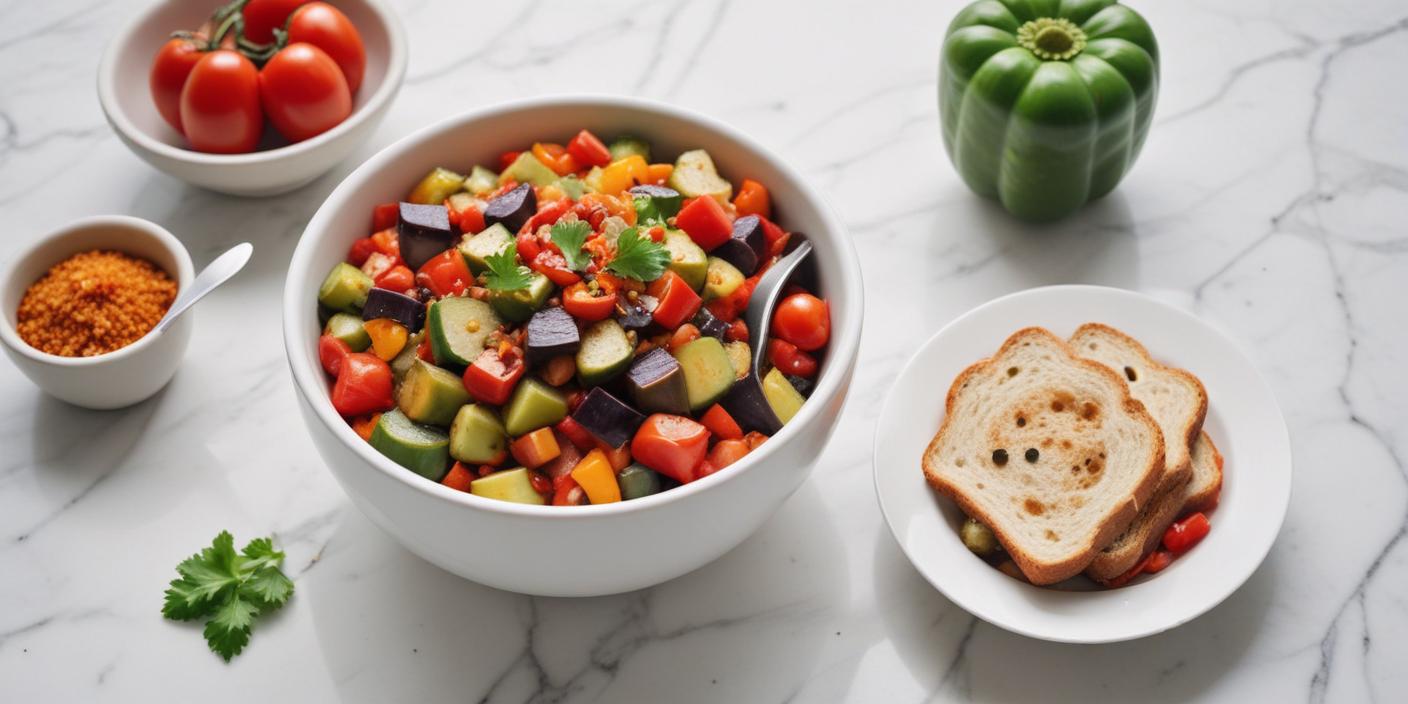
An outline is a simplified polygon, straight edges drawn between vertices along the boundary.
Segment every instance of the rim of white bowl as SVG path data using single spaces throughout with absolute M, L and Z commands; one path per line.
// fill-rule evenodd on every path
M 407 49 L 404 29 L 397 15 L 380 0 L 362 0 L 376 15 L 388 35 L 388 62 L 384 79 L 366 103 L 333 128 L 312 138 L 277 148 L 240 154 L 214 154 L 169 145 L 147 134 L 128 118 L 116 96 L 117 56 L 124 47 L 133 41 L 136 33 L 150 22 L 160 8 L 181 0 L 163 0 L 153 4 L 129 21 L 108 45 L 102 56 L 97 77 L 100 106 L 110 123 L 124 136 L 136 142 L 143 148 L 167 158 L 190 163 L 215 166 L 237 166 L 263 163 L 301 156 L 339 138 L 372 116 L 397 93 L 404 79 L 407 63 Z
M 744 147 L 753 157 L 767 162 L 796 185 L 805 202 L 816 211 L 839 256 L 841 278 L 833 290 L 855 309 L 843 328 L 834 328 L 824 370 L 814 391 L 797 415 L 758 449 L 740 461 L 701 479 L 646 497 L 608 504 L 576 506 L 529 505 L 481 497 L 433 482 L 389 460 L 361 438 L 333 408 L 324 388 L 321 368 L 315 368 L 306 355 L 292 353 L 294 348 L 307 344 L 311 308 L 295 276 L 306 280 L 313 248 L 310 238 L 302 238 L 290 261 L 284 296 L 284 325 L 285 351 L 298 391 L 305 396 L 316 416 L 338 440 L 381 472 L 419 492 L 476 509 L 514 515 L 559 519 L 608 518 L 615 515 L 655 509 L 727 482 L 767 462 L 778 448 L 793 441 L 798 429 L 816 420 L 826 406 L 844 391 L 841 381 L 850 375 L 858 354 L 864 313 L 863 282 L 854 243 L 842 221 L 813 187 L 791 166 L 743 132 L 719 120 L 693 111 L 644 98 L 589 94 L 564 94 L 503 102 L 450 117 L 419 130 L 387 146 L 354 170 L 332 191 L 305 228 L 305 233 L 319 229 L 335 209 L 328 207 L 420 143 L 438 138 L 442 133 L 501 114 L 547 108 L 579 110 L 601 107 L 626 108 L 692 122 Z
M 165 272 L 169 275 L 174 273 L 178 284 L 178 294 L 190 286 L 194 277 L 193 265 L 188 252 L 178 239 L 162 226 L 141 218 L 125 215 L 99 215 L 78 219 L 44 235 L 20 252 L 5 268 L 0 280 L 6 287 L 14 280 L 21 265 L 34 255 L 38 249 L 54 240 L 75 235 L 93 228 L 126 229 L 140 233 L 157 241 L 176 261 L 176 272 Z M 50 365 L 64 367 L 89 367 L 118 361 L 136 354 L 150 345 L 163 334 L 153 329 L 131 344 L 108 353 L 84 357 L 68 357 L 50 354 L 37 349 L 21 339 L 9 318 L 9 310 L 0 315 L 0 338 L 8 347 L 33 360 Z M 115 239 L 110 248 L 117 251 L 126 251 Z M 50 268 L 59 261 L 49 262 Z

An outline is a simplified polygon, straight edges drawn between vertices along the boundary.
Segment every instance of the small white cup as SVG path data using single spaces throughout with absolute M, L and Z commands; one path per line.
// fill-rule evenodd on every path
M 194 276 L 192 263 L 185 248 L 169 231 L 149 221 L 129 216 L 95 216 L 76 221 L 46 235 L 11 262 L 0 279 L 0 340 L 16 366 L 45 392 L 68 403 L 92 409 L 113 409 L 132 405 L 151 397 L 168 383 L 178 367 L 190 340 L 193 311 L 187 311 L 162 333 L 151 332 L 126 347 L 105 354 L 89 357 L 63 357 L 42 352 L 23 341 L 16 331 L 18 306 L 26 290 L 54 265 L 74 254 L 95 249 L 119 251 L 149 260 L 175 278 L 180 292 L 190 285 Z

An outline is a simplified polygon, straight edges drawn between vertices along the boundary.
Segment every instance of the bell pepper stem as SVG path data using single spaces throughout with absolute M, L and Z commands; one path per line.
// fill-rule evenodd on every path
M 1061 18 L 1043 17 L 1026 22 L 1019 27 L 1017 35 L 1018 43 L 1042 60 L 1053 61 L 1067 61 L 1078 55 L 1085 47 L 1087 38 L 1083 30 L 1067 19 Z

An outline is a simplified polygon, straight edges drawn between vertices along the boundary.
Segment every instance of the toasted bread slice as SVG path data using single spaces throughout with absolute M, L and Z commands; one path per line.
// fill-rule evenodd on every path
M 1124 380 L 1106 366 L 1078 357 L 1064 340 L 1041 328 L 1026 328 L 1009 337 L 993 358 L 976 363 L 958 375 L 948 392 L 944 422 L 923 456 L 923 470 L 931 487 L 955 500 L 963 511 L 990 527 L 1027 579 L 1036 584 L 1053 584 L 1082 572 L 1102 548 L 1127 528 L 1156 489 L 1163 465 L 1164 446 L 1161 431 L 1143 405 L 1133 399 Z
M 1223 458 L 1206 431 L 1200 433 L 1194 444 L 1192 454 L 1192 476 L 1184 492 L 1185 498 L 1182 514 L 1200 511 L 1209 511 L 1216 507 L 1221 490 L 1223 478 Z
M 1087 574 L 1096 580 L 1110 580 L 1128 571 L 1157 545 L 1167 527 L 1181 513 L 1186 502 L 1186 491 L 1192 476 L 1192 446 L 1201 430 L 1207 408 L 1207 394 L 1200 381 L 1188 371 L 1163 365 L 1153 359 L 1138 341 L 1118 330 L 1098 323 L 1089 323 L 1080 327 L 1069 341 L 1079 355 L 1106 365 L 1124 377 L 1134 398 L 1144 404 L 1159 426 L 1166 442 L 1165 465 L 1154 500 L 1145 506 L 1130 528 L 1105 547 L 1088 568 Z

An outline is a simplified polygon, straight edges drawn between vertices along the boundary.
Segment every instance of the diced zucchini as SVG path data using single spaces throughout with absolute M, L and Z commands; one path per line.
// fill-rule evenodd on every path
M 805 401 L 804 397 L 790 384 L 780 370 L 773 368 L 765 376 L 762 383 L 763 393 L 774 413 L 784 425 L 792 419 L 800 409 Z
M 477 275 L 487 270 L 486 258 L 491 255 L 497 254 L 501 252 L 514 242 L 514 236 L 500 222 L 495 224 L 474 235 L 465 235 L 458 247 L 459 251 L 465 260 L 471 272 Z
M 397 384 L 401 382 L 410 369 L 419 359 L 418 350 L 427 333 L 423 328 L 420 332 L 411 334 L 399 354 L 391 360 L 389 364 L 393 372 L 394 378 Z
M 565 195 L 572 200 L 580 200 L 586 191 L 586 187 L 582 180 L 573 175 L 561 176 L 555 183 L 558 188 L 562 190 Z
M 373 288 L 373 279 L 352 264 L 341 262 L 333 267 L 321 285 L 318 295 L 318 302 L 336 312 L 359 314 L 366 300 L 368 292 Z
M 622 500 L 629 500 L 639 498 L 661 492 L 661 475 L 638 463 L 633 463 L 621 471 L 617 476 Z
M 448 169 L 437 167 L 420 182 L 413 190 L 408 199 L 409 203 L 439 205 L 453 194 L 462 189 L 465 180 L 464 176 Z
M 476 197 L 483 198 L 498 189 L 499 183 L 498 175 L 486 167 L 475 165 L 464 183 L 465 189 Z
M 508 439 L 505 429 L 496 412 L 486 406 L 478 404 L 469 404 L 460 408 L 450 427 L 450 443 L 449 452 L 454 459 L 470 464 L 480 464 L 497 465 L 505 460 L 508 447 Z
M 460 408 L 472 400 L 460 377 L 446 370 L 417 359 L 406 374 L 397 391 L 398 408 L 411 420 L 418 423 L 444 427 L 450 425 Z
M 620 324 L 615 319 L 606 319 L 595 323 L 582 334 L 581 343 L 576 355 L 578 379 L 585 386 L 591 386 L 603 383 L 625 371 L 629 366 L 633 356 L 634 348 Z
M 370 346 L 371 340 L 363 325 L 363 321 L 359 316 L 347 313 L 335 313 L 328 321 L 323 332 L 348 344 L 353 352 L 362 352 Z
M 433 481 L 440 481 L 447 472 L 450 458 L 448 450 L 449 436 L 440 429 L 414 423 L 398 410 L 394 409 L 381 415 L 371 434 L 369 442 L 374 448 L 393 461 Z
M 513 437 L 518 437 L 531 431 L 557 423 L 567 416 L 568 408 L 565 397 L 556 390 L 535 378 L 524 378 L 517 386 L 504 411 L 504 421 L 506 432 Z
M 438 300 L 431 305 L 427 317 L 433 357 L 442 365 L 463 367 L 471 364 L 483 350 L 485 338 L 499 327 L 502 322 L 488 303 L 469 297 L 452 297 Z
M 704 285 L 707 277 L 708 261 L 706 253 L 684 231 L 667 229 L 662 243 L 671 256 L 671 261 L 668 267 L 677 273 L 696 291 L 700 291 Z
M 736 379 L 742 379 L 750 373 L 752 361 L 752 353 L 750 345 L 740 340 L 725 343 L 724 348 L 733 367 Z
M 713 161 L 707 151 L 701 149 L 686 152 L 680 155 L 676 161 L 674 169 L 668 181 L 669 186 L 690 198 L 704 196 L 709 196 L 726 203 L 732 196 L 732 184 L 720 177 Z
M 529 472 L 526 468 L 520 467 L 492 473 L 486 476 L 473 480 L 470 485 L 470 493 L 478 496 L 523 504 L 542 505 L 546 503 L 545 499 L 533 488 Z
M 521 183 L 529 183 L 535 186 L 546 186 L 556 181 L 559 177 L 553 170 L 541 163 L 530 151 L 523 151 L 514 162 L 499 175 L 498 180 L 500 184 L 511 180 Z
M 521 322 L 530 319 L 534 313 L 542 307 L 551 294 L 554 287 L 550 279 L 540 273 L 534 273 L 527 288 L 509 291 L 495 290 L 490 292 L 489 303 L 502 319 L 516 322 Z
M 637 214 L 637 222 L 644 224 L 658 223 L 663 225 L 669 218 L 677 216 L 682 206 L 683 196 L 677 191 L 662 186 L 644 185 L 633 187 L 630 191 Z
M 648 162 L 650 161 L 651 151 L 650 146 L 645 140 L 631 136 L 622 136 L 613 141 L 609 146 L 610 157 L 612 162 L 634 155 L 638 155 Z
M 702 295 L 704 302 L 729 296 L 736 291 L 743 282 L 745 277 L 734 265 L 724 259 L 710 256 L 707 260 L 706 278 Z
M 725 395 L 735 382 L 736 376 L 732 361 L 717 338 L 702 337 L 683 345 L 673 353 L 683 372 L 691 411 L 702 410 L 716 402 Z

